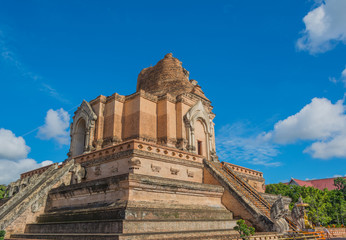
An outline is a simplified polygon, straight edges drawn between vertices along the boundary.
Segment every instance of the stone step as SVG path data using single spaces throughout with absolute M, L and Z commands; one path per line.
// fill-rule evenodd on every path
M 26 234 L 64 233 L 81 234 L 118 233 L 134 233 L 157 232 L 165 232 L 174 230 L 189 231 L 202 231 L 206 230 L 215 231 L 222 229 L 233 229 L 236 224 L 236 220 L 114 220 L 112 221 L 95 221 L 73 222 L 55 222 L 49 223 L 27 224 L 25 231 Z
M 111 220 L 107 221 L 92 221 L 70 222 L 57 222 L 45 223 L 31 224 L 27 224 L 25 229 L 25 233 L 121 233 L 123 228 L 122 220 Z
M 35 238 L 37 239 L 29 238 L 5 238 L 2 240 L 15 240 L 13 239 L 18 240 L 50 240 L 48 239 L 41 239 Z
M 154 220 L 158 219 L 173 220 L 179 219 L 192 220 L 211 220 L 215 219 L 232 220 L 233 218 L 232 213 L 225 209 L 199 209 L 177 208 L 173 209 L 161 208 L 154 209 L 150 208 L 129 208 L 129 206 L 126 210 L 123 208 L 104 208 L 94 209 L 74 210 L 70 210 L 58 212 L 45 213 L 37 218 L 38 223 L 58 222 L 81 221 L 103 220 L 112 219 L 122 219 L 131 220 L 135 219 L 144 220 Z
M 38 234 L 17 234 L 11 235 L 11 240 L 34 240 L 43 239 L 47 240 L 51 239 L 62 240 L 203 240 L 229 240 L 238 238 L 239 236 L 236 231 L 227 229 L 226 230 L 208 231 L 190 231 L 168 232 L 154 232 L 134 234 L 70 234 L 58 234 L 54 233 Z
M 39 223 L 58 222 L 81 221 L 101 220 L 112 219 L 124 219 L 125 217 L 125 209 L 109 209 L 105 208 L 107 209 L 86 209 L 82 211 L 83 210 L 71 210 L 63 211 L 59 212 L 45 213 L 37 217 L 37 222 Z

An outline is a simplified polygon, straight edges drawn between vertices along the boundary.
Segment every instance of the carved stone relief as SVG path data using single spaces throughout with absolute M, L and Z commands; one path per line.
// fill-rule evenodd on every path
M 274 223 L 274 230 L 279 233 L 285 233 L 289 230 L 289 226 L 287 222 L 284 217 L 287 216 L 288 212 L 288 211 L 285 207 L 285 205 L 283 199 L 281 195 L 279 195 L 278 199 L 275 201 L 271 208 L 270 212 L 270 216 Z
M 92 145 L 92 140 L 94 137 L 95 126 L 95 122 L 97 118 L 97 116 L 92 109 L 90 105 L 87 101 L 83 100 L 82 104 L 80 106 L 75 113 L 70 129 L 71 140 L 70 151 L 68 154 L 69 157 L 73 157 L 82 153 L 89 152 L 95 148 Z
M 119 163 L 117 162 L 115 162 L 113 166 L 111 168 L 111 173 L 114 174 L 118 173 L 119 169 Z
M 83 167 L 78 163 L 76 163 L 73 168 L 72 168 L 70 172 L 72 173 L 71 184 L 81 183 L 83 178 L 84 180 L 86 176 L 86 171 L 84 167 Z
M 152 164 L 151 163 L 151 168 L 153 172 L 160 172 L 161 168 L 160 166 L 156 166 Z
M 187 175 L 189 178 L 193 178 L 194 176 L 194 172 L 193 172 L 189 170 L 187 170 Z
M 179 169 L 173 168 L 171 166 L 170 171 L 172 175 L 178 175 L 179 171 Z
M 99 164 L 97 167 L 96 165 L 94 172 L 95 176 L 100 176 L 101 174 L 101 168 Z
M 34 202 L 31 206 L 31 212 L 34 213 L 38 212 L 43 205 L 44 203 L 44 198 L 39 198 L 38 200 Z
M 140 159 L 136 158 L 133 158 L 128 161 L 129 165 L 129 169 L 131 170 L 135 169 L 139 169 L 141 167 L 141 163 Z

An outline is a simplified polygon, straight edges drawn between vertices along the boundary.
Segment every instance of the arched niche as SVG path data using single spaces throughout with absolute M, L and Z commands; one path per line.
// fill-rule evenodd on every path
M 209 116 L 209 113 L 205 109 L 201 101 L 197 101 L 199 102 L 191 108 L 184 116 L 184 122 L 186 127 L 187 133 L 188 143 L 187 150 L 191 152 L 205 156 L 206 159 L 211 160 L 216 157 L 215 153 L 214 134 L 214 127 L 212 120 Z M 202 150 L 199 149 L 202 148 Z
M 92 144 L 92 140 L 94 137 L 95 126 L 95 122 L 97 118 L 97 116 L 92 109 L 90 105 L 87 101 L 83 100 L 82 104 L 80 106 L 75 113 L 72 124 L 70 129 L 71 141 L 69 157 L 73 157 L 84 153 L 89 152 L 93 149 Z
M 86 124 L 85 120 L 82 118 L 80 118 L 76 125 L 76 131 L 75 131 L 73 144 L 75 145 L 73 147 L 74 151 L 74 155 L 82 155 L 85 149 L 86 131 L 87 131 Z
M 196 148 L 196 153 L 203 156 L 208 157 L 207 150 L 208 152 L 208 147 L 207 142 L 208 144 L 208 137 L 207 139 L 208 132 L 206 128 L 206 124 L 204 123 L 202 119 L 197 119 L 194 125 L 195 144 Z

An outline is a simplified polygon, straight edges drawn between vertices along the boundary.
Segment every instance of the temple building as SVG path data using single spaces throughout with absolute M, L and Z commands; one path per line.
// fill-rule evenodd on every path
M 334 180 L 338 178 L 336 177 L 332 178 L 319 179 L 305 180 L 301 180 L 293 178 L 288 182 L 283 184 L 288 185 L 292 185 L 299 186 L 312 187 L 322 190 L 326 189 L 330 191 L 330 190 L 334 190 L 338 188 L 334 184 Z M 345 179 L 346 179 L 346 177 L 341 177 Z
M 74 114 L 70 128 L 71 142 L 68 157 L 61 165 L 55 164 L 22 174 L 19 180 L 8 186 L 9 199 L 0 207 L 0 229 L 5 229 L 8 237 L 12 239 L 160 239 L 227 239 L 237 233 L 233 230 L 237 218 L 243 218 L 258 231 L 276 231 L 275 221 L 271 215 L 271 207 L 278 197 L 264 193 L 264 182 L 263 173 L 229 163 L 219 162 L 215 145 L 214 119 L 215 115 L 211 103 L 196 80 L 189 79 L 189 72 L 182 67 L 182 62 L 168 54 L 154 66 L 146 68 L 139 73 L 136 92 L 127 96 L 120 95 L 116 93 L 110 96 L 101 95 L 90 101 L 83 101 Z M 287 205 L 290 199 L 285 199 Z

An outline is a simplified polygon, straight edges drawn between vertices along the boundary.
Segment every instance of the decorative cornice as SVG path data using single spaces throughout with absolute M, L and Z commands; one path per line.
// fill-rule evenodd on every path
M 202 168 L 202 160 L 201 156 L 191 153 L 179 150 L 175 148 L 167 147 L 159 145 L 137 140 L 131 140 L 117 145 L 92 152 L 88 153 L 75 157 L 76 162 L 84 166 L 96 165 L 102 162 L 114 161 L 114 160 L 130 156 L 134 156 L 151 159 L 156 159 L 159 161 L 164 161 L 177 164 Z
M 115 100 L 116 100 L 123 103 L 125 102 L 125 96 L 123 95 L 117 94 L 119 93 L 115 93 L 111 95 L 112 96 L 107 97 L 107 102 L 109 102 L 114 99 Z
M 160 144 L 166 145 L 169 144 L 175 145 L 177 144 L 177 140 L 176 138 L 172 138 L 162 137 L 157 139 L 157 143 Z
M 177 98 L 175 98 L 170 94 L 168 93 L 164 95 L 158 97 L 158 101 L 165 100 L 169 101 L 170 102 L 175 104 L 177 102 L 176 99 Z
M 138 140 L 146 142 L 157 143 L 157 139 L 155 138 L 153 138 L 147 135 L 141 134 L 142 135 L 137 134 L 135 135 L 133 135 L 124 139 L 124 141 L 133 140 L 135 139 Z
M 89 160 L 87 159 L 84 161 L 78 161 L 83 167 L 87 167 L 101 164 L 102 163 L 113 161 L 118 159 L 131 156 L 133 154 L 133 150 L 127 150 L 125 151 L 124 151 L 109 155 L 105 156 L 101 156 L 93 158 Z
M 209 107 L 210 105 L 211 107 L 211 101 L 207 99 L 193 93 L 184 93 L 182 94 L 181 94 L 176 97 L 177 101 L 178 102 L 182 102 L 186 103 L 186 100 L 184 98 L 190 99 L 191 100 L 195 102 L 200 101 L 202 101 L 203 104 Z
M 139 91 L 133 94 L 126 96 L 125 95 L 125 99 L 126 101 L 134 98 L 138 96 L 139 96 L 150 101 L 157 103 L 158 99 L 158 97 L 153 95 L 149 93 L 144 91 L 145 90 L 139 90 Z
M 103 95 L 99 95 L 98 97 L 90 101 L 91 106 L 92 105 L 95 104 L 99 102 L 104 104 L 105 102 L 106 104 L 107 98 L 107 97 Z

